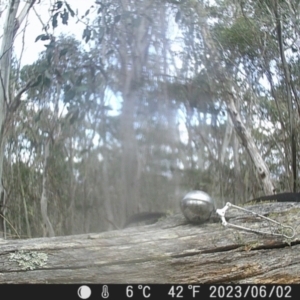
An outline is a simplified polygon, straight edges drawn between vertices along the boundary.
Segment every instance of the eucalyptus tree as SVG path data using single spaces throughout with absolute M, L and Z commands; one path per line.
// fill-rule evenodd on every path
M 298 165 L 297 160 L 297 125 L 299 117 L 299 97 L 297 91 L 297 83 L 298 73 L 294 67 L 299 55 L 297 46 L 299 37 L 298 29 L 299 17 L 299 3 L 289 1 L 250 1 L 237 3 L 233 1 L 226 1 L 234 8 L 235 14 L 231 21 L 224 20 L 219 27 L 215 27 L 215 36 L 226 55 L 225 62 L 231 65 L 231 70 L 244 68 L 243 83 L 247 83 L 249 92 L 245 94 L 244 105 L 248 103 L 248 114 L 260 121 L 252 122 L 253 132 L 257 138 L 257 143 L 260 147 L 264 159 L 268 164 L 280 188 L 297 191 L 297 171 Z
M 5 223 L 2 218 L 5 217 L 6 206 L 5 199 L 5 190 L 2 183 L 3 173 L 3 165 L 7 131 L 9 127 L 9 120 L 12 113 L 17 110 L 17 109 L 20 104 L 22 94 L 33 84 L 34 79 L 30 79 L 27 83 L 18 90 L 11 90 L 10 79 L 11 62 L 14 39 L 19 29 L 35 2 L 35 0 L 27 1 L 21 8 L 19 0 L 10 0 L 1 7 L 6 9 L 0 13 L 3 15 L 3 33 L 1 38 L 0 53 L 0 184 L 1 222 L 0 229 L 1 233 L 5 233 Z
M 166 179 L 171 176 L 170 167 L 175 164 L 179 142 L 179 137 L 176 122 L 176 107 L 167 94 L 166 82 L 171 78 L 172 60 L 168 35 L 169 25 L 166 21 L 171 13 L 170 5 L 166 2 L 158 1 L 116 1 L 112 3 L 108 1 L 101 1 L 95 9 L 97 16 L 93 22 L 88 23 L 83 35 L 85 40 L 94 44 L 102 59 L 102 68 L 107 75 L 107 81 L 111 90 L 123 104 L 120 116 L 120 134 L 122 150 L 121 154 L 120 175 L 118 189 L 118 194 L 121 200 L 118 204 L 118 211 L 122 213 L 119 219 L 124 223 L 126 217 L 137 211 L 151 209 L 152 204 L 146 198 L 157 199 L 158 195 L 154 196 L 158 190 L 157 186 L 152 188 L 152 196 L 147 191 L 147 198 L 145 192 L 147 184 L 151 187 L 146 178 L 162 177 Z M 166 161 L 161 155 L 168 156 Z M 91 9 L 87 13 L 91 15 Z M 153 155 L 154 151 L 158 155 Z M 168 169 L 167 173 L 163 169 Z
M 298 4 L 291 1 L 217 1 L 210 3 L 203 1 L 185 1 L 179 3 L 176 19 L 180 24 L 186 41 L 186 51 L 185 66 L 186 72 L 193 73 L 195 78 L 200 73 L 206 74 L 209 88 L 215 108 L 220 108 L 218 119 L 221 125 L 223 107 L 225 107 L 231 118 L 242 145 L 237 144 L 233 147 L 235 160 L 233 164 L 245 174 L 244 165 L 250 163 L 254 168 L 265 193 L 271 193 L 275 190 L 274 183 L 280 188 L 295 190 L 297 186 L 296 181 L 297 176 L 296 149 L 297 145 L 296 130 L 298 115 L 297 79 L 298 75 L 295 63 L 298 59 L 297 43 L 298 39 Z M 219 157 L 223 162 L 228 136 L 224 142 Z M 247 162 L 243 154 L 243 149 L 247 150 L 252 162 Z M 192 89 L 186 88 L 190 98 L 194 95 Z M 198 104 L 206 98 L 199 94 Z M 269 167 L 272 171 L 272 176 L 276 181 L 271 180 Z M 279 182 L 284 179 L 283 187 Z M 198 88 L 204 90 L 208 88 Z
M 194 61 L 199 62 L 200 68 L 209 75 L 215 93 L 222 92 L 214 98 L 222 100 L 234 122 L 235 128 L 243 144 L 235 148 L 234 157 L 241 157 L 234 162 L 235 168 L 240 164 L 240 170 L 245 174 L 244 165 L 254 165 L 260 176 L 258 183 L 266 179 L 269 183 L 263 184 L 265 193 L 272 193 L 273 188 L 296 191 L 298 187 L 297 170 L 299 166 L 297 154 L 298 141 L 297 136 L 299 113 L 299 96 L 297 92 L 299 73 L 297 65 L 299 60 L 299 25 L 299 2 L 289 1 L 227 1 L 209 2 L 204 6 L 205 1 L 187 1 L 179 7 L 180 21 L 186 29 L 186 39 L 193 50 L 188 52 L 192 59 L 187 59 L 185 66 L 195 66 Z M 243 149 L 247 149 L 252 162 L 248 162 L 243 154 Z M 268 168 L 271 172 L 272 182 L 269 181 Z M 240 114 L 241 122 L 234 118 Z M 198 21 L 191 23 L 191 19 Z M 249 145 L 254 146 L 249 149 Z M 224 150 L 222 155 L 224 159 Z
M 78 176 L 83 176 L 87 182 L 89 180 L 76 168 L 74 162 L 80 160 L 89 161 L 89 155 L 95 147 L 93 140 L 101 125 L 100 115 L 103 110 L 108 110 L 105 106 L 101 105 L 102 98 L 98 98 L 105 89 L 105 80 L 95 72 L 95 68 L 97 59 L 93 55 L 82 50 L 79 43 L 71 38 L 61 37 L 57 40 L 52 36 L 44 35 L 43 39 L 46 43 L 46 49 L 39 60 L 32 65 L 26 66 L 21 70 L 21 79 L 25 81 L 28 76 L 35 76 L 39 79 L 36 86 L 28 91 L 27 95 L 33 105 L 26 111 L 35 117 L 31 121 L 31 131 L 34 131 L 39 142 L 42 146 L 37 154 L 37 158 L 41 155 L 45 156 L 43 164 L 43 179 L 42 196 L 44 203 L 48 203 L 56 213 L 50 216 L 56 220 L 55 224 L 59 224 L 65 228 L 63 233 L 72 233 L 75 226 L 73 222 L 75 207 L 79 205 L 84 206 L 88 204 L 81 201 L 90 201 L 88 195 L 82 195 L 82 199 L 78 199 L 76 191 L 83 187 L 78 180 Z M 47 213 L 44 205 L 44 217 L 43 221 L 48 227 L 48 234 L 54 234 L 47 220 Z M 47 193 L 50 189 L 52 196 L 49 203 Z M 97 159 L 92 164 L 97 166 Z M 63 228 L 57 228 L 59 232 Z
M 168 24 L 161 25 L 168 13 L 168 5 L 159 1 L 141 1 L 141 7 L 132 2 L 104 3 L 97 2 L 95 23 L 87 25 L 82 38 L 95 49 L 85 54 L 75 50 L 71 41 L 62 42 L 49 32 L 61 22 L 67 26 L 69 17 L 79 17 L 66 2 L 56 1 L 51 11 L 53 16 L 35 42 L 44 42 L 46 49 L 39 60 L 31 66 L 25 66 L 21 73 L 20 87 L 34 76 L 36 82 L 28 84 L 27 101 L 30 105 L 22 106 L 23 121 L 14 116 L 14 120 L 20 127 L 19 139 L 25 144 L 32 140 L 33 169 L 38 169 L 41 174 L 39 184 L 42 221 L 46 229 L 44 235 L 53 235 L 57 233 L 75 233 L 79 230 L 88 231 L 100 225 L 95 220 L 106 220 L 106 226 L 102 222 L 100 227 L 110 229 L 107 224 L 121 226 L 126 216 L 141 209 L 155 209 L 154 204 L 147 203 L 146 198 L 154 199 L 158 208 L 162 198 L 173 202 L 172 190 L 165 188 L 174 174 L 170 171 L 178 153 L 179 142 L 174 105 L 167 96 L 167 90 L 162 81 L 170 73 L 167 60 L 168 44 L 166 33 Z M 107 98 L 112 96 L 122 100 L 122 112 L 120 116 L 108 117 Z M 86 19 L 92 11 L 88 10 L 85 14 Z M 77 209 L 85 215 L 73 213 Z M 65 188 L 69 178 L 69 189 Z M 84 229 L 77 226 L 84 223 Z M 159 12 L 160 20 L 156 19 Z M 154 131 L 162 133 L 155 135 Z M 98 145 L 94 142 L 98 139 Z

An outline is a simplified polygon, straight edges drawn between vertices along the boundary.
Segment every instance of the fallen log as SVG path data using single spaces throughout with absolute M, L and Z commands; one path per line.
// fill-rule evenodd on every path
M 262 203 L 246 207 L 286 225 L 292 226 L 295 230 L 295 236 L 291 239 L 269 235 L 261 235 L 249 232 L 223 227 L 220 222 L 212 222 L 199 225 L 189 224 L 181 214 L 166 217 L 151 225 L 99 233 L 49 238 L 39 238 L 23 240 L 2 240 L 0 244 L 0 283 L 145 283 L 265 283 L 300 283 L 300 240 L 299 236 L 300 212 L 300 203 Z M 254 228 L 261 228 L 261 220 L 234 210 L 229 215 L 229 221 L 242 226 Z

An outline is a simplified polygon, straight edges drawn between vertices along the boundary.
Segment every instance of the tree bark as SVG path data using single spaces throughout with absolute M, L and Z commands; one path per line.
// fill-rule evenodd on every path
M 253 163 L 262 184 L 262 187 L 266 195 L 275 193 L 275 189 L 271 179 L 270 172 L 268 167 L 260 154 L 250 131 L 248 130 L 243 122 L 240 114 L 236 107 L 235 96 L 233 92 L 233 88 L 235 85 L 229 74 L 227 74 L 226 69 L 221 66 L 221 58 L 214 41 L 207 27 L 204 23 L 201 27 L 201 33 L 206 50 L 207 56 L 210 56 L 207 60 L 207 65 L 212 64 L 215 75 L 215 80 L 219 82 L 223 85 L 224 93 L 224 100 L 226 104 L 228 112 L 234 125 L 237 134 L 241 140 Z M 201 9 L 203 10 L 202 4 L 197 7 L 197 12 L 201 17 Z
M 73 236 L 8 241 L 4 239 L 1 243 L 0 254 L 1 276 L 0 283 L 145 283 L 280 283 L 300 283 L 299 265 L 300 259 L 300 239 L 299 235 L 300 213 L 300 203 L 267 203 L 253 205 L 247 208 L 271 217 L 277 221 L 295 228 L 296 234 L 292 240 L 269 236 L 265 236 L 235 229 L 225 228 L 218 222 L 199 225 L 190 225 L 181 214 L 170 216 L 159 220 L 156 224 L 106 232 Z M 227 220 L 232 223 L 253 228 L 261 224 L 259 220 L 240 211 L 229 210 Z
M 6 130 L 5 126 L 6 120 L 7 106 L 10 102 L 9 89 L 9 79 L 11 64 L 12 46 L 15 33 L 16 16 L 20 1 L 10 1 L 5 23 L 0 51 L 0 209 L 1 219 L 0 224 L 0 228 L 1 236 L 5 236 L 5 213 L 6 209 L 5 196 L 5 191 L 2 182 L 4 151 L 6 140 Z
M 41 207 L 41 213 L 43 222 L 44 230 L 44 236 L 47 236 L 54 237 L 55 235 L 53 228 L 48 216 L 48 209 L 47 211 L 48 203 L 47 186 L 48 178 L 48 174 L 49 156 L 50 138 L 47 138 L 44 148 L 44 167 L 43 172 L 42 191 L 40 203 Z
M 20 0 L 11 0 L 8 4 L 6 19 L 4 23 L 4 27 L 1 45 L 0 48 L 0 212 L 1 216 L 0 225 L 0 231 L 5 237 L 5 211 L 6 207 L 5 198 L 5 191 L 2 183 L 3 165 L 5 146 L 6 142 L 7 122 L 7 116 L 8 106 L 17 102 L 11 94 L 9 90 L 9 86 L 12 52 L 13 41 L 17 31 L 31 8 L 35 2 L 35 0 L 28 1 L 23 7 L 18 17 L 16 17 L 20 2 Z M 19 96 L 21 97 L 22 92 Z
M 123 217 L 127 218 L 130 215 L 137 212 L 139 206 L 140 180 L 138 166 L 138 144 L 136 139 L 134 125 L 137 105 L 142 98 L 140 88 L 143 84 L 143 67 L 147 64 L 148 49 L 150 45 L 151 31 L 151 23 L 149 20 L 152 14 L 144 14 L 145 11 L 152 11 L 153 2 L 149 1 L 143 2 L 139 1 L 137 14 L 141 20 L 138 26 L 134 26 L 129 30 L 123 32 L 126 27 L 126 19 L 122 24 L 122 31 L 119 32 L 119 40 L 120 44 L 118 50 L 121 63 L 120 74 L 120 80 L 123 84 L 121 89 L 123 101 L 122 106 L 122 112 L 120 122 L 121 128 L 122 152 L 121 162 L 122 194 L 122 199 L 120 211 L 125 211 L 126 214 L 121 215 L 121 224 L 124 223 Z M 124 1 L 120 1 L 124 9 L 130 10 L 131 3 Z
M 256 169 L 259 179 L 262 183 L 264 191 L 266 195 L 274 193 L 275 189 L 271 180 L 270 172 L 268 167 L 264 161 L 257 148 L 254 140 L 250 132 L 242 121 L 239 113 L 236 108 L 232 94 L 230 94 L 226 102 L 227 106 L 227 110 L 235 127 L 236 132 L 240 139 L 243 145 L 247 151 Z
M 286 89 L 287 103 L 290 134 L 291 154 L 291 160 L 293 188 L 293 192 L 297 192 L 297 178 L 298 180 L 297 171 L 297 130 L 295 124 L 294 106 L 297 107 L 298 117 L 300 113 L 300 107 L 299 105 L 297 93 L 293 83 L 292 84 L 291 76 L 289 70 L 289 66 L 286 60 L 284 49 L 282 34 L 281 17 L 278 10 L 278 1 L 274 1 L 274 6 L 273 8 L 276 21 L 276 26 L 277 38 L 284 76 L 284 80 Z M 296 91 L 294 93 L 294 101 L 292 99 L 292 91 Z M 293 106 L 293 101 L 295 104 Z

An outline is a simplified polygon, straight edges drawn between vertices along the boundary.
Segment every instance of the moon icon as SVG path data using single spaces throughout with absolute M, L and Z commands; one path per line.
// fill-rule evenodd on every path
M 91 295 L 91 290 L 88 286 L 84 285 L 79 287 L 77 292 L 78 296 L 82 299 L 88 299 Z

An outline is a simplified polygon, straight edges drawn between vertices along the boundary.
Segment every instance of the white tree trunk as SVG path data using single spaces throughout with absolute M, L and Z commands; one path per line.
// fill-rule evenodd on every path
M 47 236 L 54 237 L 55 235 L 53 228 L 48 216 L 47 207 L 48 201 L 47 192 L 47 188 L 48 168 L 49 151 L 50 143 L 50 138 L 48 138 L 45 144 L 44 155 L 44 167 L 43 174 L 42 193 L 40 202 L 41 206 L 41 211 L 43 223 L 45 229 L 44 232 L 44 236 Z
M 11 66 L 12 48 L 15 35 L 20 26 L 20 25 L 28 13 L 35 1 L 36 0 L 29 1 L 25 4 L 18 17 L 17 16 L 20 0 L 9 0 L 6 10 L 7 14 L 3 23 L 3 33 L 0 48 L 0 213 L 4 218 L 5 214 L 5 191 L 2 182 L 3 166 L 4 152 L 6 140 L 6 134 L 8 127 L 6 122 L 7 118 L 8 107 L 14 100 L 14 95 L 11 95 L 9 91 L 10 81 L 9 83 L 10 77 Z M 0 225 L 0 232 L 4 232 L 5 226 L 1 218 Z M 1 15 L 4 15 L 4 11 L 0 11 Z

